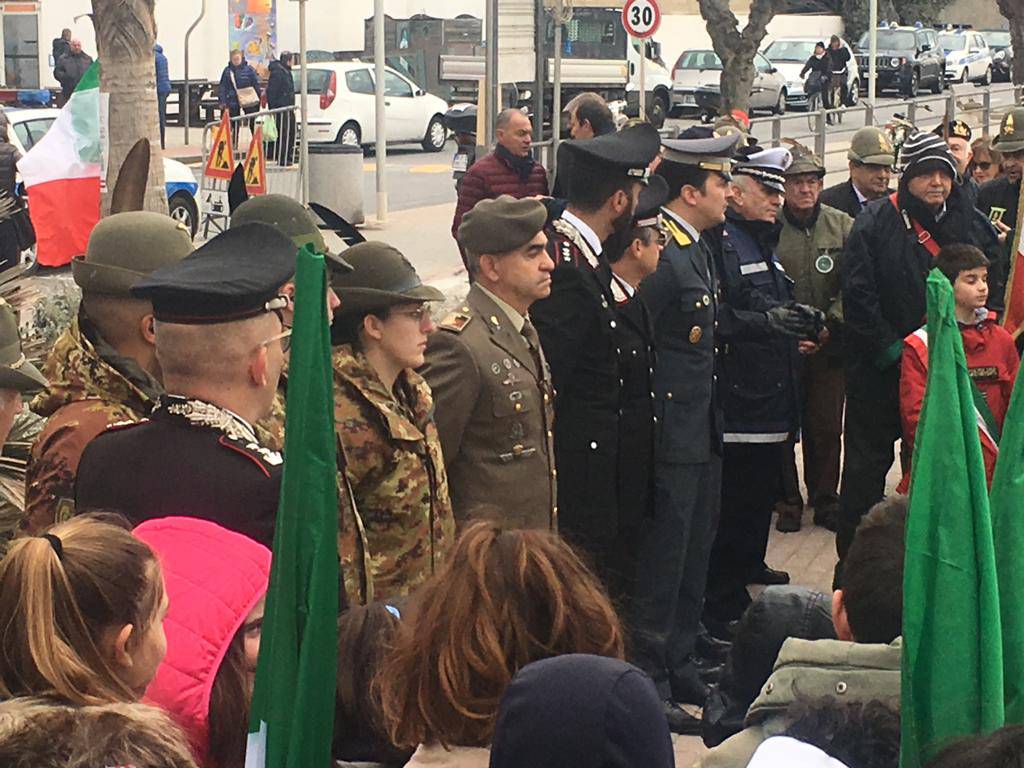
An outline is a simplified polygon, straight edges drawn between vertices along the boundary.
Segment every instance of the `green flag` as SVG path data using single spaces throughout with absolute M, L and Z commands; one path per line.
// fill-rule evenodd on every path
M 1021 523 L 1024 518 L 1024 386 L 1015 387 L 1005 421 L 991 488 L 990 499 L 1001 610 L 1006 718 L 1007 724 L 1024 724 L 1024 617 L 1019 600 L 1024 591 L 1024 527 Z
M 299 251 L 295 281 L 295 310 L 289 369 L 284 471 L 273 548 L 273 557 L 250 722 L 245 768 L 303 768 L 330 765 L 335 699 L 339 573 L 337 546 L 337 517 L 336 452 L 332 418 L 333 404 L 330 341 L 326 305 L 326 274 L 324 258 L 305 248 Z
M 1002 646 L 995 561 L 987 487 L 976 416 L 961 335 L 956 322 L 952 286 L 940 272 L 933 270 L 927 280 L 928 343 L 929 347 L 928 379 L 914 452 L 905 562 L 901 717 L 902 723 L 901 768 L 918 768 L 951 738 L 986 733 L 1003 726 Z

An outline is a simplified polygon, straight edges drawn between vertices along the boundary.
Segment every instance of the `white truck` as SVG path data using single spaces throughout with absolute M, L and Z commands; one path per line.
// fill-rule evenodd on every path
M 560 73 L 562 105 L 581 91 L 599 92 L 608 102 L 624 101 L 626 115 L 637 115 L 639 102 L 641 54 L 646 56 L 644 76 L 648 119 L 658 128 L 663 125 L 671 105 L 672 79 L 661 57 L 660 42 L 631 40 L 621 25 L 621 6 L 583 7 L 574 2 L 571 16 L 562 27 L 562 49 Z M 499 78 L 502 94 L 502 106 L 532 107 L 535 87 L 535 27 L 532 0 L 502 0 L 499 15 Z M 484 56 L 442 55 L 440 59 L 440 78 L 454 86 L 451 101 L 476 101 L 476 93 L 484 75 Z M 555 76 L 555 58 L 551 54 L 545 59 L 544 94 L 545 110 L 550 114 Z M 544 15 L 544 50 L 550 54 L 555 48 L 555 23 L 549 8 Z

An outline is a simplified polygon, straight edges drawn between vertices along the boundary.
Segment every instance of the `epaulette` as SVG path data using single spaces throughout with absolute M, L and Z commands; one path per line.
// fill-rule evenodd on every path
M 280 453 L 238 437 L 230 437 L 226 435 L 221 435 L 218 440 L 221 445 L 242 455 L 249 459 L 258 466 L 265 475 L 269 477 L 271 473 L 267 466 L 274 467 L 283 464 L 283 458 Z
M 664 225 L 675 241 L 681 247 L 685 247 L 693 244 L 693 241 L 687 232 L 673 221 L 666 216 L 664 220 Z
M 439 328 L 457 333 L 461 333 L 468 325 L 472 319 L 469 306 L 464 306 L 448 314 L 438 325 Z
M 149 422 L 149 418 L 144 418 L 137 421 L 129 420 L 118 421 L 108 425 L 104 430 L 104 432 L 109 432 L 122 431 Z

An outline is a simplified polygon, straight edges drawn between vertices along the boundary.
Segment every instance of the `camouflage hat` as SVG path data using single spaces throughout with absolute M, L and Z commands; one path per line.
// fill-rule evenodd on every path
M 1015 107 L 1006 114 L 1001 122 L 999 134 L 992 142 L 992 147 L 1002 153 L 1014 153 L 1024 150 L 1024 107 Z
M 345 274 L 335 273 L 331 284 L 341 300 L 341 306 L 336 315 L 351 316 L 405 302 L 444 301 L 445 295 L 437 289 L 423 284 L 411 263 L 394 247 L 380 241 L 369 241 L 352 246 L 344 252 L 354 271 Z
M 163 214 L 144 211 L 129 211 L 115 214 L 101 220 L 94 228 L 89 239 L 86 254 L 74 258 L 71 265 L 73 279 L 83 291 L 118 296 L 130 296 L 130 287 L 157 269 L 179 262 L 194 249 L 188 227 Z
M 894 166 L 896 161 L 895 150 L 891 140 L 886 132 L 874 126 L 866 126 L 857 130 L 853 136 L 848 154 L 848 159 L 869 165 Z
M 240 204 L 233 212 L 231 218 L 231 228 L 257 222 L 270 225 L 291 239 L 299 249 L 311 243 L 314 251 L 325 256 L 332 271 L 351 271 L 352 267 L 346 260 L 329 250 L 324 239 L 313 213 L 299 202 L 285 195 L 276 194 L 254 196 Z
M 17 320 L 13 308 L 5 301 L 0 298 L 0 389 L 12 389 L 24 393 L 37 391 L 48 387 L 48 382 L 34 365 L 26 360 L 22 350 Z
M 804 145 L 792 140 L 782 140 L 790 145 L 792 161 L 785 173 L 787 177 L 806 174 L 815 174 L 822 178 L 826 175 L 826 169 L 823 162 L 814 151 Z

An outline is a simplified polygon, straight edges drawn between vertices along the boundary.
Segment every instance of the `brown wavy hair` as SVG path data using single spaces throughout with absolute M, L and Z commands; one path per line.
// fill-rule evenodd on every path
M 563 654 L 586 653 L 623 659 L 624 645 L 622 626 L 605 590 L 568 544 L 555 536 L 536 530 L 504 530 L 497 522 L 479 521 L 466 528 L 445 566 L 413 597 L 395 639 L 392 651 L 377 678 L 386 725 L 393 743 L 404 748 L 435 740 L 445 746 L 486 746 L 491 740 L 500 700 L 516 671 L 531 662 Z

